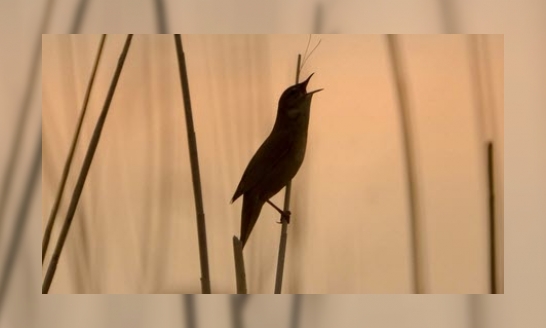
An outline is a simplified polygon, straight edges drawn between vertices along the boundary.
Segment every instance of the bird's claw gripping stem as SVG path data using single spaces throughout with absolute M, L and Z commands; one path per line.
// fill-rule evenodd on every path
M 285 220 L 288 225 L 290 222 L 291 212 L 289 211 L 283 211 L 279 214 L 281 214 L 281 221 L 277 222 L 278 224 L 282 224 Z
M 291 212 L 287 210 L 285 211 L 282 210 L 277 206 L 269 200 L 267 200 L 268 205 L 269 204 L 276 210 L 281 214 L 281 221 L 276 223 L 282 224 L 281 223 L 285 220 L 288 225 L 290 222 L 290 220 Z

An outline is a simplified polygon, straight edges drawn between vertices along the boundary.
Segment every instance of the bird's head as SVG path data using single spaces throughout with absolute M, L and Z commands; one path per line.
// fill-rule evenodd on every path
M 310 104 L 311 99 L 313 94 L 323 90 L 324 89 L 318 89 L 307 93 L 306 87 L 314 73 L 312 73 L 306 80 L 300 83 L 294 85 L 286 89 L 281 96 L 279 102 L 279 111 L 291 118 L 299 116 L 300 113 L 306 110 L 309 110 Z

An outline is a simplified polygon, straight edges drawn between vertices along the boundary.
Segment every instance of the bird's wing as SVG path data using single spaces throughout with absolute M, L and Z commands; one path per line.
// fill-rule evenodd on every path
M 286 156 L 293 145 L 294 136 L 289 132 L 279 131 L 281 132 L 274 131 L 264 142 L 252 158 L 247 167 L 236 190 L 231 202 L 233 202 L 244 193 L 260 183 L 260 182 L 267 173 L 275 169 L 279 162 Z

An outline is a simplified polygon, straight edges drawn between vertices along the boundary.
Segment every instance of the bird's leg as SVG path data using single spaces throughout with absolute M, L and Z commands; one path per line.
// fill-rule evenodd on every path
M 281 214 L 281 222 L 276 222 L 278 223 L 282 223 L 282 219 L 285 219 L 287 223 L 290 223 L 290 220 L 291 212 L 287 210 L 288 211 L 284 211 L 282 210 L 277 206 L 269 200 L 267 200 L 265 201 L 269 204 L 276 210 Z

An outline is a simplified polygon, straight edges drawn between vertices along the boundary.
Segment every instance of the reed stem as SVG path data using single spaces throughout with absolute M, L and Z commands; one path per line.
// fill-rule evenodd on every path
M 201 186 L 197 146 L 194 128 L 192 111 L 188 78 L 184 53 L 180 34 L 174 35 L 176 48 L 183 98 L 186 122 L 190 161 L 192 176 L 196 213 L 198 237 L 201 271 L 201 280 L 202 292 L 205 294 L 211 294 L 211 288 L 209 274 L 209 268 L 206 231 L 205 216 L 203 207 L 202 190 Z
M 64 191 L 68 175 L 70 171 L 75 150 L 80 134 L 87 108 L 94 82 L 98 66 L 101 58 L 106 36 L 107 35 L 103 34 L 100 42 L 98 51 L 95 60 L 84 98 L 77 127 L 74 134 L 73 139 L 69 153 L 66 159 L 57 193 L 56 198 L 47 223 L 43 238 L 42 247 L 42 265 L 47 251 L 52 231 Z
M 98 145 L 105 122 L 118 82 L 131 42 L 133 35 L 128 34 L 124 47 L 120 56 L 118 62 L 103 108 L 96 125 L 77 181 L 71 200 L 65 220 L 51 260 L 48 267 L 42 287 L 42 294 L 48 293 L 55 274 L 59 259 L 68 235 L 69 230 L 75 214 L 90 168 L 96 150 Z
M 274 290 L 275 294 L 281 294 L 282 290 L 282 286 L 284 269 L 286 251 L 287 239 L 287 231 L 288 223 L 286 219 L 281 215 L 281 219 L 282 225 L 279 246 L 277 266 L 275 285 Z M 284 212 L 289 211 L 290 206 L 291 184 L 291 180 L 287 185 L 285 189 L 284 206 L 283 205 Z M 299 83 L 301 64 L 301 54 L 299 54 L 297 59 L 296 84 Z

